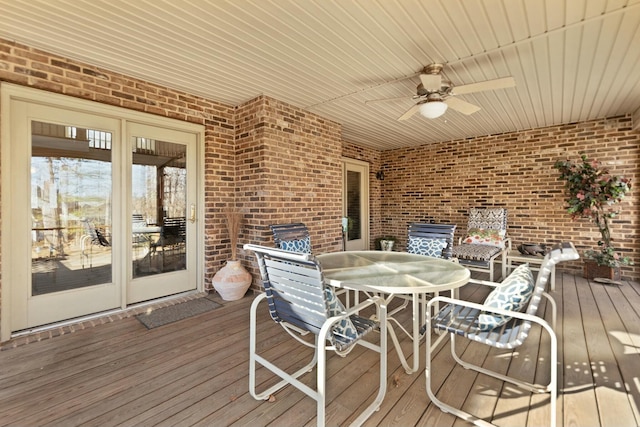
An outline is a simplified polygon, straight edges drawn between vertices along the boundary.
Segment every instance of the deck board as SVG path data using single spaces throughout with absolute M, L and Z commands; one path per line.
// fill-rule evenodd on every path
M 579 294 L 584 291 L 582 280 L 574 276 L 570 277 L 563 276 L 562 287 L 563 308 L 562 317 L 563 322 L 561 331 L 562 335 L 561 341 L 563 345 L 563 382 L 559 384 L 563 392 L 564 425 L 589 425 L 595 423 L 600 424 L 595 392 L 589 357 L 586 344 L 585 333 L 596 313 L 590 313 L 586 316 L 581 316 L 581 310 Z M 576 321 L 569 321 L 569 319 L 576 319 Z
M 602 410 L 608 413 L 603 417 L 603 425 L 608 425 L 631 424 L 640 418 L 638 414 L 638 407 L 631 403 L 638 402 L 640 383 L 631 384 L 625 383 L 624 378 L 631 378 L 635 375 L 637 380 L 640 370 L 640 356 L 637 351 L 640 347 L 640 326 L 637 320 L 637 313 L 624 295 L 621 289 L 601 286 L 592 288 L 594 298 L 601 313 L 602 325 L 600 340 L 593 339 L 593 351 L 590 355 L 592 360 L 598 361 L 594 368 L 598 373 L 596 380 L 599 394 L 598 401 L 607 403 Z M 610 346 L 600 345 L 608 338 Z M 625 402 L 626 397 L 629 401 Z
M 277 393 L 273 402 L 255 401 L 248 392 L 249 308 L 253 298 L 248 296 L 237 302 L 224 302 L 219 309 L 149 331 L 133 317 L 77 326 L 68 333 L 19 346 L 5 345 L 0 353 L 0 426 L 33 425 L 97 426 L 275 426 L 316 424 L 315 402 L 291 386 Z M 558 274 L 554 297 L 558 303 L 559 373 L 558 425 L 633 426 L 640 425 L 640 283 L 624 281 L 622 286 L 601 285 L 570 274 Z M 546 425 L 548 418 L 548 395 L 534 395 L 454 365 L 446 343 L 437 349 L 433 358 L 433 384 L 438 396 L 499 425 Z M 420 347 L 420 371 L 411 375 L 405 373 L 389 340 L 387 394 L 379 412 L 373 414 L 364 426 L 466 426 L 465 422 L 439 410 L 429 400 L 425 392 L 424 343 Z M 348 425 L 377 392 L 377 354 L 360 347 L 345 358 L 329 356 L 327 425 Z M 459 341 L 459 351 L 466 357 L 502 371 L 517 372 L 522 377 L 544 381 L 548 354 L 537 350 L 548 346 L 548 338 L 535 329 L 526 344 L 513 354 Z M 258 347 L 268 356 L 294 368 L 303 365 L 310 353 L 302 349 L 270 320 L 265 307 L 260 314 Z M 464 288 L 462 297 L 479 300 L 484 297 L 474 284 Z M 261 386 L 274 383 L 263 368 L 256 375 Z M 408 354 L 412 353 L 408 338 L 400 335 L 401 344 Z M 410 322 L 409 309 L 398 315 L 404 325 Z M 313 373 L 304 381 L 313 382 Z

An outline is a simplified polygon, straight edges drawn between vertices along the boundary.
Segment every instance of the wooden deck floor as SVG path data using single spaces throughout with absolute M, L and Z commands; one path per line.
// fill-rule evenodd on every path
M 315 425 L 315 403 L 291 386 L 277 393 L 274 402 L 255 401 L 248 393 L 248 336 L 250 296 L 236 302 L 223 302 L 223 308 L 149 331 L 132 316 L 0 352 L 0 425 L 109 426 L 294 426 Z M 560 350 L 558 420 L 559 426 L 640 426 L 640 283 L 626 281 L 622 286 L 600 285 L 572 275 L 558 274 L 555 296 L 559 306 L 558 333 Z M 470 410 L 501 426 L 535 426 L 547 424 L 548 401 L 546 396 L 536 396 L 456 367 L 441 346 L 434 361 L 434 381 L 440 388 L 438 395 Z M 433 407 L 426 394 L 424 371 L 408 376 L 401 367 L 395 352 L 390 344 L 388 391 L 381 409 L 367 421 L 366 426 L 450 426 L 467 424 Z M 372 352 L 357 347 L 347 358 L 330 356 L 328 425 L 346 425 L 354 418 L 353 414 L 374 395 L 378 361 Z M 535 375 L 536 361 L 546 362 L 533 341 L 515 354 L 484 350 L 474 344 L 464 350 L 488 364 L 526 375 Z M 309 353 L 298 346 L 270 321 L 264 310 L 260 346 L 271 356 L 290 366 L 299 365 Z M 473 299 L 481 297 L 473 284 L 461 294 Z M 406 338 L 402 342 L 406 352 L 410 352 L 410 344 Z M 421 349 L 421 368 L 425 359 L 423 342 Z

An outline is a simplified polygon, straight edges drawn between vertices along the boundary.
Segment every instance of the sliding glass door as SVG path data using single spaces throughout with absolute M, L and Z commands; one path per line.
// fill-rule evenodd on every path
M 16 99 L 9 103 L 11 115 L 10 138 L 3 138 L 2 156 L 3 188 L 2 333 L 6 340 L 8 323 L 12 332 L 115 309 L 122 309 L 128 305 L 201 288 L 198 232 L 198 160 L 200 132 L 168 127 L 151 117 L 148 124 L 107 115 Z

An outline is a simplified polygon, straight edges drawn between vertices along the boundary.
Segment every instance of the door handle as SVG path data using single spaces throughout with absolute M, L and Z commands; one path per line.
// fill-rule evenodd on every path
M 192 224 L 193 223 L 196 221 L 196 211 L 195 204 L 192 203 L 190 207 L 190 216 L 189 220 Z

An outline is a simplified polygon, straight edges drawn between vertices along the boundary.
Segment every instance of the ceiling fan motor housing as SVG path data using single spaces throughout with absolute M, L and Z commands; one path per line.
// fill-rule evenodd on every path
M 417 89 L 417 96 L 422 97 L 426 97 L 433 94 L 437 94 L 441 97 L 445 96 L 450 94 L 451 90 L 453 87 L 451 83 L 443 80 L 441 83 L 441 88 L 437 91 L 430 91 L 426 89 L 422 83 L 418 84 Z
M 430 64 L 426 66 L 422 69 L 425 74 L 438 74 L 442 71 L 443 67 L 443 64 L 433 63 L 435 64 Z

